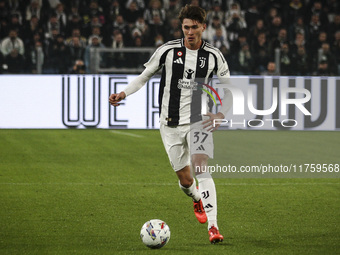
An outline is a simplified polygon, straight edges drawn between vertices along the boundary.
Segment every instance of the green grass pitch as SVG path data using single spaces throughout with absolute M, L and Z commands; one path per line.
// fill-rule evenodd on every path
M 199 224 L 194 216 L 190 199 L 180 191 L 176 175 L 171 168 L 164 150 L 158 130 L 0 130 L 0 254 L 282 254 L 340 254 L 340 179 L 274 178 L 215 178 L 218 197 L 218 217 L 220 230 L 226 239 L 221 244 L 211 245 L 208 240 L 207 225 Z M 276 164 L 323 163 L 340 163 L 340 136 L 338 132 L 262 131 L 228 131 L 226 138 L 228 142 L 226 149 L 231 164 L 239 166 L 266 163 Z M 145 221 L 158 217 L 167 222 L 171 230 L 171 241 L 160 250 L 149 250 L 140 240 L 138 232 Z

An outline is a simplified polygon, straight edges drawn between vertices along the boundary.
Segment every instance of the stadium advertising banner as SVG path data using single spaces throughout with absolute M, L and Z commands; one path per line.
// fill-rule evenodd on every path
M 120 92 L 136 75 L 45 75 L 41 76 L 33 75 L 1 75 L 0 80 L 0 128 L 44 128 L 48 129 L 77 128 L 110 128 L 155 129 L 159 128 L 158 91 L 160 77 L 152 77 L 143 88 L 123 101 L 119 107 L 113 107 L 109 105 L 108 100 L 110 94 Z M 340 100 L 340 77 L 285 77 L 240 76 L 232 78 L 227 88 L 214 79 L 211 85 L 216 90 L 208 95 L 214 98 L 213 111 L 218 111 L 221 102 L 218 97 L 223 98 L 223 92 L 225 88 L 229 89 L 233 96 L 233 105 L 225 119 L 218 120 L 221 128 L 234 129 L 279 130 L 283 129 L 296 130 L 340 130 Z

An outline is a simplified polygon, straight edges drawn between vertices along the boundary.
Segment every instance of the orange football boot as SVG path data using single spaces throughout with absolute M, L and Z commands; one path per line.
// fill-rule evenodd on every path
M 194 212 L 196 217 L 199 222 L 203 224 L 206 223 L 207 219 L 207 217 L 204 209 L 203 206 L 201 199 L 197 202 L 193 201 L 194 205 L 193 204 L 194 210 Z
M 218 243 L 223 241 L 224 237 L 220 234 L 218 229 L 214 226 L 213 226 L 209 229 L 208 234 L 209 232 L 209 241 L 213 244 Z

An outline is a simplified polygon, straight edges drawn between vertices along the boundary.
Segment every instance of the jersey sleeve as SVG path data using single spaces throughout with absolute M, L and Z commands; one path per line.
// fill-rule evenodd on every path
M 217 49 L 218 52 L 217 57 L 217 63 L 216 74 L 220 81 L 221 83 L 224 79 L 227 80 L 228 80 L 230 76 L 230 73 L 228 65 L 224 57 L 220 51 L 220 50 Z
M 150 58 L 149 61 L 144 64 L 144 65 L 148 71 L 154 74 L 164 65 L 164 61 L 162 58 L 162 57 L 164 53 L 163 47 L 162 46 L 158 48 Z
M 146 68 L 140 75 L 130 82 L 126 88 L 122 91 L 124 92 L 126 96 L 128 96 L 134 93 L 143 87 L 146 83 L 153 75 L 153 73 L 149 72 Z
M 164 52 L 162 49 L 164 47 L 159 47 L 154 53 L 149 60 L 149 61 L 144 64 L 145 68 L 143 72 L 141 74 L 128 84 L 128 85 L 123 91 L 126 95 L 127 96 L 128 96 L 134 93 L 144 86 L 147 81 L 163 66 L 164 62 L 162 56 Z

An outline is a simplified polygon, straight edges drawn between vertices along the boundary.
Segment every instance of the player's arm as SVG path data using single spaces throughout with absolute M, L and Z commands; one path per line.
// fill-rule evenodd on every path
M 222 105 L 218 113 L 214 114 L 212 113 L 208 113 L 205 115 L 209 116 L 209 119 L 203 122 L 204 128 L 207 128 L 208 131 L 213 131 L 217 130 L 220 125 L 215 123 L 214 120 L 219 119 L 224 119 L 227 113 L 230 109 L 232 105 L 233 100 L 232 95 L 229 89 L 225 88 L 224 89 L 224 95 L 222 101 Z M 217 63 L 218 65 L 217 69 L 216 74 L 221 84 L 228 84 L 230 81 L 230 73 L 227 62 L 226 61 L 221 53 L 219 52 L 217 59 Z
M 221 84 L 230 84 L 230 73 L 228 65 L 222 54 L 219 52 L 220 53 L 218 59 L 218 68 L 216 74 Z M 223 88 L 224 95 L 222 100 L 222 104 L 220 109 L 219 111 L 223 116 L 224 119 L 225 117 L 232 106 L 233 100 L 233 98 L 230 90 L 226 88 Z
M 128 96 L 134 93 L 143 87 L 150 78 L 162 67 L 162 63 L 159 62 L 162 52 L 159 47 L 158 48 L 147 63 L 144 64 L 145 68 L 146 67 L 144 71 L 137 77 L 131 82 L 128 85 L 122 92 L 110 95 L 109 100 L 110 104 L 114 106 L 120 106 L 119 102 L 124 99 Z
M 122 92 L 113 94 L 110 95 L 109 100 L 110 104 L 114 106 L 118 106 L 120 105 L 119 102 L 124 99 L 128 96 L 134 93 L 143 87 L 148 80 L 155 74 L 146 68 L 141 74 L 128 84 L 128 85 Z

